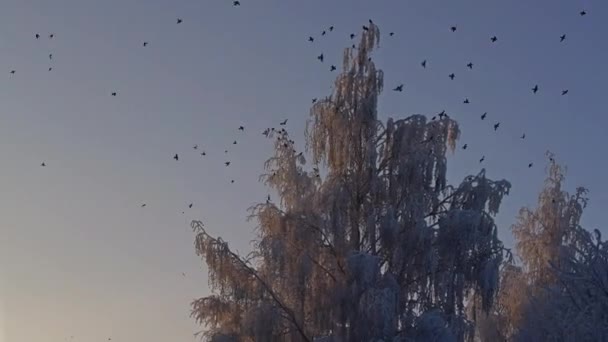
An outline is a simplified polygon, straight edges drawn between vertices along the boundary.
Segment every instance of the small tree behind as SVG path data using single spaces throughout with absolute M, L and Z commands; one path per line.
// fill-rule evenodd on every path
M 471 336 L 472 322 L 466 319 L 464 309 L 466 296 L 474 290 L 485 310 L 489 309 L 497 292 L 498 268 L 502 261 L 503 245 L 498 239 L 493 217 L 497 213 L 502 197 L 511 189 L 508 182 L 487 180 L 484 171 L 468 177 L 457 187 L 449 186 L 446 181 L 446 155 L 448 148 L 454 149 L 459 133 L 458 124 L 446 115 L 430 122 L 421 114 L 383 123 L 377 119 L 377 101 L 383 87 L 383 73 L 376 69 L 371 57 L 380 37 L 379 29 L 373 23 L 363 32 L 358 49 L 345 49 L 342 73 L 336 78 L 334 94 L 312 106 L 310 121 L 306 131 L 307 145 L 314 167 L 306 169 L 304 155 L 297 152 L 286 131 L 274 129 L 275 155 L 267 161 L 263 181 L 279 193 L 280 203 L 261 203 L 251 209 L 251 217 L 258 222 L 258 236 L 252 253 L 245 258 L 233 253 L 225 242 L 207 234 L 200 222 L 191 223 L 196 233 L 195 249 L 207 264 L 212 295 L 193 302 L 193 316 L 206 327 L 205 336 L 212 341 L 390 341 L 421 340 L 462 341 Z

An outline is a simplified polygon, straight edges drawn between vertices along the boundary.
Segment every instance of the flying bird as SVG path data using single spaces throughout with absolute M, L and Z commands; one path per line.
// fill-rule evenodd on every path
M 309 36 L 308 39 L 309 42 L 313 42 L 314 40 L 315 39 L 311 36 Z
M 487 114 L 487 112 L 484 112 L 481 116 L 481 120 L 484 120 L 486 118 Z
M 466 99 L 462 102 L 465 104 L 469 104 L 470 103 L 468 98 L 464 98 Z
M 568 94 L 569 90 L 565 89 L 567 90 L 563 90 L 561 93 L 562 96 Z
M 231 183 L 234 183 L 236 181 L 232 180 L 231 179 Z
M 10 74 L 14 74 L 17 72 L 15 70 L 11 70 L 10 73 Z
M 421 62 L 421 66 L 424 68 L 426 68 L 427 60 L 426 59 Z
M 226 167 L 230 165 L 230 163 L 232 162 L 228 161 L 224 163 L 226 164 L 225 165 Z
M 560 42 L 563 42 L 566 38 L 566 34 L 564 34 L 560 36 Z
M 195 150 L 199 149 L 198 148 L 198 145 L 194 145 L 193 148 Z
M 394 36 L 394 32 L 390 32 L 389 35 L 390 36 Z
M 117 92 L 113 92 L 112 91 L 111 96 L 117 96 Z
M 146 207 L 146 203 L 145 203 L 141 204 L 142 209 L 144 207 Z
M 583 16 L 587 14 L 585 10 L 583 10 L 579 13 L 581 17 L 582 16 Z
M 144 41 L 143 43 L 143 47 L 146 47 L 148 44 L 148 42 Z
M 41 167 L 45 167 L 46 166 L 45 162 L 42 162 L 41 165 Z
M 240 6 L 241 5 L 239 1 L 233 1 L 233 6 Z
M 321 55 L 317 56 L 317 59 L 322 62 L 324 61 L 324 56 L 323 54 L 319 54 Z
M 355 35 L 356 34 L 351 33 L 350 35 L 350 39 L 354 39 Z
M 483 157 L 478 161 L 481 163 L 485 160 L 485 156 L 481 156 Z
M 331 64 L 330 71 L 335 71 L 336 70 L 336 66 L 332 65 Z
M 52 60 L 53 54 L 49 54 L 49 59 Z
M 450 28 L 452 32 L 455 32 L 457 28 L 456 26 L 453 26 Z
M 233 140 L 233 144 L 236 145 L 237 143 L 236 139 L 234 142 Z
M 329 29 L 330 33 L 332 30 L 333 32 L 334 26 L 330 26 Z
M 54 38 L 54 34 L 50 34 L 49 36 L 49 40 L 50 39 Z
M 473 67 L 473 62 L 472 64 L 471 62 L 467 64 L 467 67 L 470 69 L 474 68 Z
M 490 38 L 491 40 L 491 42 L 496 42 L 497 41 L 497 37 L 495 36 L 494 36 Z
M 190 208 L 194 207 L 193 206 L 193 203 L 191 203 L 187 206 Z
M 501 122 L 498 122 L 493 125 L 495 126 L 493 126 L 495 131 L 497 131 L 498 127 L 499 129 L 500 123 Z
M 362 28 L 364 31 L 368 31 L 369 29 L 367 26 L 363 25 Z
M 52 69 L 52 67 L 49 67 L 48 71 L 51 71 Z
M 520 138 L 522 139 L 525 139 L 526 135 L 524 132 Z
M 288 120 L 289 119 L 285 119 L 285 120 L 279 123 L 279 124 L 285 126 L 283 125 L 287 125 L 286 124 Z
M 326 31 L 324 29 L 321 34 L 322 36 L 326 35 Z
M 468 146 L 467 144 L 464 144 L 462 148 L 464 150 L 466 150 Z
M 399 85 L 392 90 L 400 92 L 404 91 L 403 90 L 403 86 L 405 85 L 401 84 Z
M 178 154 L 174 154 L 176 155 L 172 158 L 175 159 L 177 162 L 179 159 L 179 158 Z
M 536 94 L 539 89 L 538 85 L 535 85 L 532 89 L 533 93 Z
M 38 39 L 40 38 L 40 34 L 35 34 L 35 38 Z
M 452 72 L 449 76 L 450 79 L 453 80 L 454 80 L 455 76 L 454 72 L 453 74 Z
M 180 24 L 184 21 L 180 18 L 177 18 L 176 23 L 178 24 Z
M 243 131 L 244 131 L 244 126 L 240 125 L 242 126 L 239 126 L 238 130 Z
M 528 166 L 528 168 L 531 168 L 533 165 L 533 163 L 529 163 Z
M 199 154 L 202 156 L 206 156 L 206 152 L 204 151 Z

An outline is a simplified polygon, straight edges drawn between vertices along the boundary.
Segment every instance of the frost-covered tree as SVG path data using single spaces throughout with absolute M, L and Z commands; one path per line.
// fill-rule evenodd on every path
M 559 265 L 552 265 L 553 275 L 557 282 L 551 285 L 542 287 L 530 301 L 526 308 L 525 317 L 516 336 L 517 341 L 608 341 L 608 242 L 602 241 L 599 231 L 595 230 L 593 235 L 583 228 L 576 228 L 571 236 L 575 242 L 561 248 Z
M 446 115 L 430 121 L 421 115 L 383 122 L 378 119 L 377 102 L 383 87 L 383 73 L 376 68 L 371 56 L 381 37 L 378 28 L 372 23 L 363 33 L 358 48 L 345 50 L 342 73 L 337 77 L 333 94 L 312 106 L 306 134 L 307 152 L 313 165 L 307 167 L 304 155 L 296 152 L 292 141 L 284 130 L 274 130 L 275 155 L 266 162 L 265 183 L 278 192 L 281 201 L 261 203 L 251 209 L 251 218 L 257 221 L 257 238 L 252 252 L 244 258 L 231 251 L 224 240 L 209 235 L 198 220 L 191 223 L 196 233 L 195 249 L 207 264 L 212 295 L 194 301 L 192 314 L 205 328 L 205 337 L 211 341 L 375 341 L 462 341 L 472 336 L 472 322 L 466 317 L 465 304 L 468 294 L 475 292 L 483 309 L 489 309 L 496 294 L 503 250 L 493 218 L 511 185 L 506 181 L 490 181 L 483 172 L 466 178 L 457 187 L 446 183 L 446 152 L 454 147 L 459 134 L 458 124 Z

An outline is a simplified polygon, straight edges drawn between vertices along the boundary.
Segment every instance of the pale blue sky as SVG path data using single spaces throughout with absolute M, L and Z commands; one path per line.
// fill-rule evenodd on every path
M 248 206 L 265 199 L 266 191 L 257 181 L 264 159 L 271 154 L 271 144 L 260 135 L 261 130 L 287 117 L 292 134 L 301 142 L 311 98 L 328 95 L 334 77 L 328 65 L 341 63 L 342 48 L 350 44 L 348 35 L 372 17 L 384 34 L 375 61 L 385 72 L 386 91 L 381 100 L 381 115 L 398 117 L 415 113 L 434 114 L 444 109 L 460 122 L 466 151 L 459 150 L 450 161 L 450 179 L 454 182 L 481 169 L 477 160 L 484 154 L 489 177 L 510 179 L 514 186 L 498 219 L 502 237 L 510 244 L 509 228 L 520 206 L 534 203 L 543 180 L 544 152 L 550 148 L 568 168 L 568 187 L 589 186 L 591 201 L 584 220 L 590 227 L 600 226 L 602 210 L 608 205 L 608 185 L 604 178 L 607 163 L 604 141 L 607 122 L 605 107 L 608 51 L 608 2 L 601 0 L 573 0 L 453 1 L 423 0 L 257 1 L 241 0 L 242 6 L 234 9 L 229 0 L 3 0 L 0 12 L 0 194 L 0 331 L 0 342 L 63 341 L 73 334 L 75 341 L 103 341 L 156 342 L 193 340 L 192 333 L 199 329 L 188 316 L 190 300 L 208 293 L 205 273 L 194 253 L 189 221 L 198 217 L 237 248 L 246 249 L 253 226 L 245 221 Z M 306 39 L 333 24 L 334 31 L 310 44 Z M 191 147 L 196 143 L 208 153 L 204 159 Z M 389 91 L 401 82 L 406 85 L 403 94 Z M 327 63 L 321 64 L 314 58 L 323 51 Z M 496 134 L 491 127 L 496 120 L 502 123 Z M 530 92 L 535 83 L 541 86 L 538 95 Z M 419 67 L 423 58 L 429 60 L 426 70 Z M 487 111 L 489 118 L 481 122 L 478 116 Z M 498 35 L 498 43 L 490 44 L 490 36 Z M 584 8 L 589 13 L 583 18 L 577 13 Z M 469 60 L 474 63 L 473 71 L 465 68 Z M 568 96 L 560 96 L 561 89 L 570 89 Z M 236 130 L 242 123 L 246 128 L 244 134 Z M 234 165 L 223 167 L 228 157 Z M 454 71 L 454 82 L 446 76 Z M 171 158 L 179 152 L 179 163 Z M 448 28 L 457 24 L 456 34 Z M 518 139 L 525 130 L 526 141 Z

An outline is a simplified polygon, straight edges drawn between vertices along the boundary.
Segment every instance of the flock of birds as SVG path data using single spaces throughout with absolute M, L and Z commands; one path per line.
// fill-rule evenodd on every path
M 287 135 L 287 131 L 282 127 L 286 126 L 288 120 L 286 119 L 278 123 L 280 128 L 270 127 L 264 130 L 262 134 L 268 138 L 272 133 L 276 133 L 278 141 L 283 140 L 286 147 L 294 145 L 294 141 L 289 139 Z M 448 118 L 448 113 L 444 110 L 431 118 L 432 121 L 438 119 Z M 320 35 L 325 36 L 329 33 L 335 31 L 333 25 L 321 31 Z M 395 92 L 404 92 L 404 84 L 399 84 L 391 89 Z M 199 151 L 201 158 L 207 155 L 206 151 L 199 149 L 199 145 L 193 145 L 193 150 Z M 537 94 L 540 89 L 539 85 L 537 84 L 530 88 L 532 94 Z M 498 37 L 494 35 L 489 37 L 489 42 L 492 44 L 498 42 Z M 323 52 L 317 56 L 317 60 L 322 63 L 326 60 Z M 496 121 L 493 125 L 494 132 L 499 130 L 501 123 Z M 175 153 L 172 158 L 176 162 L 180 162 L 180 157 L 179 153 Z M 428 65 L 427 59 L 420 62 L 421 67 L 426 69 Z M 565 42 L 567 35 L 563 34 L 558 37 L 560 42 Z M 485 120 L 489 114 L 486 111 L 480 116 L 480 120 Z M 457 26 L 451 26 L 448 30 L 454 33 L 458 30 Z M 455 73 L 451 73 L 446 76 L 453 81 L 456 77 Z M 563 97 L 569 93 L 569 89 L 562 89 L 561 94 Z M 244 132 L 246 127 L 242 125 L 237 128 L 237 132 Z M 465 65 L 468 69 L 473 70 L 474 64 L 470 62 Z M 231 164 L 231 160 L 226 160 L 223 165 L 228 168 Z M 336 71 L 337 67 L 332 64 L 329 68 L 330 72 Z M 183 24 L 183 18 L 176 18 L 176 24 Z M 233 1 L 232 5 L 236 7 L 241 5 L 240 1 Z M 43 37 L 37 32 L 33 37 L 37 40 Z M 350 33 L 348 37 L 352 40 L 356 37 L 356 33 Z M 316 38 L 309 35 L 308 42 L 315 42 Z M 579 16 L 584 16 L 588 13 L 584 10 L 579 12 Z M 55 33 L 50 33 L 47 37 L 52 40 L 55 36 Z M 118 92 L 113 91 L 109 94 L 114 97 L 118 96 Z M 16 70 L 12 69 L 9 74 L 13 77 L 16 73 Z M 478 162 L 483 163 L 486 157 L 482 155 Z M 363 25 L 361 30 L 368 31 L 369 26 Z M 147 47 L 150 43 L 147 41 L 143 41 L 142 46 Z M 48 56 L 49 61 L 53 61 L 53 55 L 51 52 Z M 469 104 L 470 100 L 466 97 L 463 101 L 464 104 Z M 464 151 L 469 147 L 466 143 L 461 147 Z M 186 204 L 189 209 L 193 208 L 194 203 Z M 527 134 L 523 133 L 519 139 L 525 139 Z M 432 141 L 433 137 L 431 136 L 424 142 Z M 395 36 L 395 32 L 390 32 L 389 37 Z M 147 207 L 147 203 L 142 203 L 141 208 Z M 313 104 L 317 102 L 317 97 L 312 99 Z M 39 165 L 46 167 L 47 163 L 43 162 Z M 54 67 L 50 66 L 47 71 L 52 71 Z M 531 168 L 534 164 L 529 162 L 528 167 Z M 233 140 L 233 145 L 237 145 L 237 140 Z M 318 174 L 318 168 L 313 169 Z M 182 272 L 181 274 L 184 278 L 186 274 Z M 368 23 L 373 24 L 371 18 Z M 228 150 L 224 150 L 225 154 L 228 154 Z M 229 182 L 234 183 L 234 178 Z M 271 198 L 268 194 L 268 202 Z M 113 340 L 108 337 L 108 341 Z M 355 48 L 354 43 L 351 47 Z
M 431 118 L 432 122 L 439 117 L 439 119 L 448 118 L 448 116 L 445 110 L 444 110 Z M 404 84 L 400 84 L 391 89 L 396 92 L 404 92 Z M 537 94 L 540 88 L 538 84 L 536 84 L 530 89 L 533 94 Z M 495 34 L 489 38 L 490 43 L 495 43 L 499 40 Z M 325 36 L 328 30 L 330 32 L 334 30 L 334 26 L 330 26 L 328 29 L 321 32 L 321 36 Z M 495 122 L 493 125 L 494 132 L 498 130 L 500 126 L 501 122 Z M 566 34 L 559 35 L 559 42 L 564 42 L 566 39 Z M 324 54 L 322 53 L 316 57 L 320 62 L 324 62 Z M 427 61 L 425 58 L 420 64 L 423 68 L 427 69 Z M 474 65 L 471 61 L 465 65 L 468 69 L 472 70 Z M 561 92 L 561 96 L 565 96 L 569 93 L 569 89 L 563 89 Z M 453 81 L 456 77 L 455 73 L 449 73 L 448 78 Z M 457 31 L 457 26 L 451 26 L 449 30 L 453 33 Z M 481 120 L 485 120 L 488 113 L 484 112 L 480 117 Z M 309 35 L 308 42 L 315 42 L 315 37 Z M 485 160 L 485 155 L 482 155 L 478 162 L 482 164 Z M 584 10 L 579 12 L 579 16 L 584 16 L 588 13 Z M 470 100 L 466 97 L 462 104 L 470 104 Z M 336 66 L 332 64 L 330 67 L 330 71 L 336 71 Z M 351 40 L 356 37 L 356 33 L 351 33 L 349 36 Z M 433 136 L 431 136 L 422 143 L 433 141 Z M 364 31 L 368 31 L 369 27 L 363 24 L 362 29 Z M 464 151 L 468 148 L 468 143 L 461 146 Z M 526 137 L 525 131 L 520 137 L 523 141 Z M 533 162 L 528 163 L 528 168 L 533 168 Z M 390 37 L 394 36 L 395 32 L 389 32 Z M 369 19 L 369 24 L 373 24 L 373 20 Z M 317 99 L 313 98 L 312 102 L 315 103 Z M 351 48 L 355 49 L 355 44 L 353 44 Z

